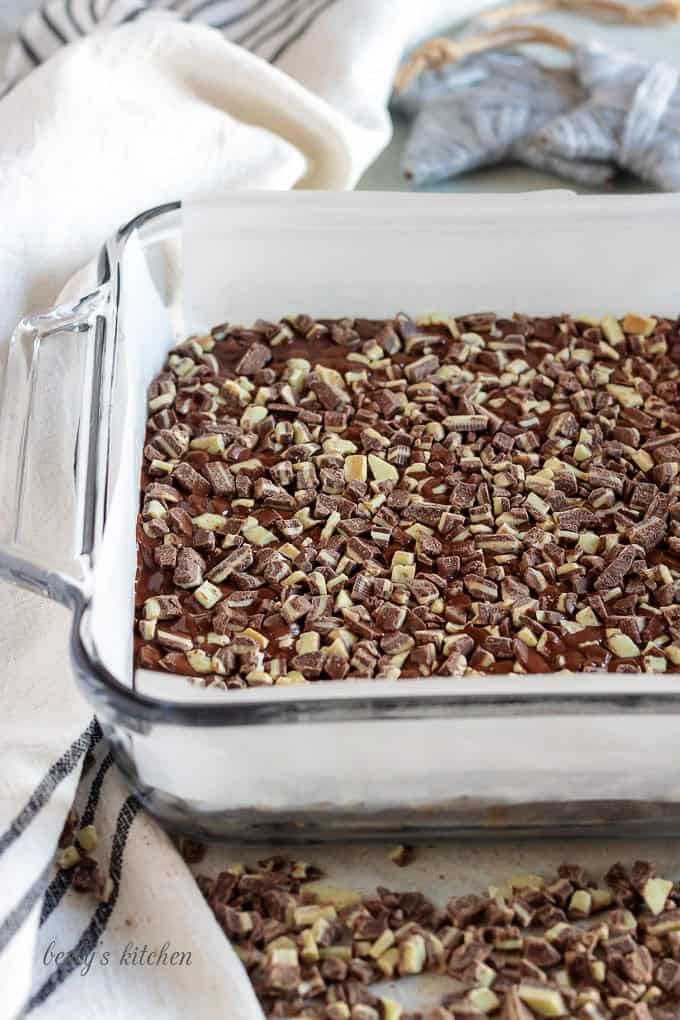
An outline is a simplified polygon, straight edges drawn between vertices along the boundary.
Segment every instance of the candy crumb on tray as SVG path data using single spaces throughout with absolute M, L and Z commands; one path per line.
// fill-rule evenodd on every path
M 496 316 L 484 313 L 456 317 L 318 320 L 302 315 L 247 328 L 225 324 L 176 346 L 150 389 L 137 535 L 136 666 L 186 676 L 201 687 L 233 689 L 364 679 L 393 680 L 467 675 L 575 672 L 662 673 L 680 670 L 680 321 L 630 314 L 622 318 Z
M 499 887 L 451 898 L 442 910 L 419 892 L 396 892 L 380 886 L 372 895 L 324 886 L 318 869 L 304 862 L 274 856 L 253 867 L 235 864 L 213 878 L 199 875 L 197 881 L 216 918 L 246 968 L 265 1015 L 272 1020 L 303 1017 L 312 1020 L 481 1020 L 486 1016 L 515 1020 L 549 1017 L 585 1020 L 676 1020 L 680 1015 L 680 892 L 676 884 L 657 875 L 652 864 L 638 860 L 629 872 L 621 863 L 611 867 L 602 884 L 595 881 L 582 867 L 565 863 L 551 879 L 533 874 L 514 875 Z M 400 979 L 428 973 L 449 977 L 451 989 L 437 1007 L 421 1012 L 405 1011 L 395 997 Z M 372 986 L 389 982 L 389 995 Z

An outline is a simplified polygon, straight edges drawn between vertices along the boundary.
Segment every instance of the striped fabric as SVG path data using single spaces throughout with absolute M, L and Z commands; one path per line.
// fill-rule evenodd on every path
M 100 26 L 110 27 L 143 18 L 163 16 L 204 24 L 222 31 L 230 41 L 240 45 L 268 61 L 275 63 L 339 0 L 143 0 L 51 0 L 41 5 L 27 18 L 18 34 L 9 59 L 8 74 L 9 84 L 14 83 L 52 55 L 62 46 L 94 31 Z
M 35 831 L 42 825 L 49 827 L 54 826 L 50 814 L 63 817 L 55 801 L 68 802 L 72 799 L 86 759 L 95 763 L 87 795 L 85 791 L 86 784 L 81 782 L 78 798 L 86 795 L 86 803 L 81 813 L 83 825 L 93 823 L 100 796 L 103 779 L 112 762 L 98 723 L 94 718 L 86 728 L 45 772 L 22 807 L 0 835 L 0 880 L 6 889 L 9 882 L 21 881 L 21 891 L 10 912 L 0 919 L 0 959 L 20 952 L 21 938 L 34 911 L 40 911 L 39 924 L 41 928 L 50 918 L 71 886 L 73 871 L 55 872 L 53 861 L 47 856 L 35 855 Z M 47 975 L 50 980 L 40 982 L 28 1002 L 27 1012 L 46 999 L 68 974 L 55 968 Z M 109 868 L 112 884 L 112 897 L 105 907 L 113 909 L 117 892 L 114 874 L 116 861 L 111 857 Z M 80 954 L 68 953 L 67 961 L 75 967 Z M 137 803 L 130 796 L 127 811 L 136 813 Z M 124 843 L 130 824 L 116 837 Z
M 113 1020 L 141 1017 L 175 1020 L 185 1017 L 227 1020 L 262 1020 L 262 1014 L 243 971 L 207 910 L 193 877 L 167 837 L 143 811 L 118 772 L 97 721 L 93 720 L 38 782 L 26 804 L 0 835 L 0 878 L 7 901 L 14 891 L 6 887 L 13 873 L 23 889 L 12 910 L 0 919 L 0 1017 L 6 1020 L 21 1016 L 37 1020 L 64 1020 L 75 1017 L 91 1020 L 101 1015 Z M 49 826 L 48 814 L 61 814 L 55 803 L 60 792 L 62 807 L 72 801 L 82 827 L 95 824 L 100 838 L 95 855 L 109 884 L 105 902 L 73 889 L 73 870 L 56 870 L 51 855 L 41 855 L 36 828 Z M 190 968 L 130 968 L 124 961 L 130 947 L 132 955 L 145 945 L 157 949 L 164 945 L 193 957 Z M 25 975 L 30 979 L 20 1000 L 15 999 L 13 981 Z M 37 923 L 37 937 L 33 945 L 28 941 L 33 917 Z M 222 972 L 217 989 L 209 980 L 218 968 Z

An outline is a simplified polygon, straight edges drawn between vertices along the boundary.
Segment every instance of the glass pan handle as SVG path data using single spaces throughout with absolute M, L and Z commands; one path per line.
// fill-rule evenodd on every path
M 21 321 L 11 338 L 0 404 L 0 578 L 68 604 L 88 587 L 91 555 L 103 522 L 104 502 L 101 440 L 107 415 L 107 375 L 113 372 L 113 359 L 107 352 L 108 287 L 104 285 L 72 304 L 61 305 Z

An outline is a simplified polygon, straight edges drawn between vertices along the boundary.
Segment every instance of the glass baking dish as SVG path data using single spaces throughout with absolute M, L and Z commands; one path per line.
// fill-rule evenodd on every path
M 245 193 L 205 207 L 166 205 L 140 214 L 106 243 L 79 296 L 20 323 L 12 340 L 0 420 L 0 577 L 65 604 L 72 612 L 71 649 L 75 675 L 111 743 L 117 761 L 142 803 L 166 825 L 205 839 L 299 841 L 370 836 L 405 839 L 475 835 L 569 835 L 680 832 L 680 768 L 676 760 L 680 704 L 677 678 L 642 674 L 521 676 L 311 684 L 301 688 L 210 692 L 163 674 L 133 672 L 131 656 L 136 512 L 147 386 L 174 340 L 219 320 L 244 321 L 302 311 L 322 316 L 475 311 L 599 314 L 627 312 L 677 314 L 674 240 L 680 202 L 675 196 L 584 197 L 547 192 L 521 196 L 412 196 L 395 194 Z

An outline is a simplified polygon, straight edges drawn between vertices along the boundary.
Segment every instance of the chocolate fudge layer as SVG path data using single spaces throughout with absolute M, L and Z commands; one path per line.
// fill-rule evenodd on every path
M 680 321 L 628 315 L 621 321 L 475 314 L 452 319 L 436 316 L 419 319 L 313 321 L 308 315 L 244 327 L 223 325 L 177 346 L 150 390 L 138 533 L 136 663 L 230 688 L 362 678 L 390 679 L 469 674 L 535 673 L 560 671 L 677 672 L 680 667 Z

